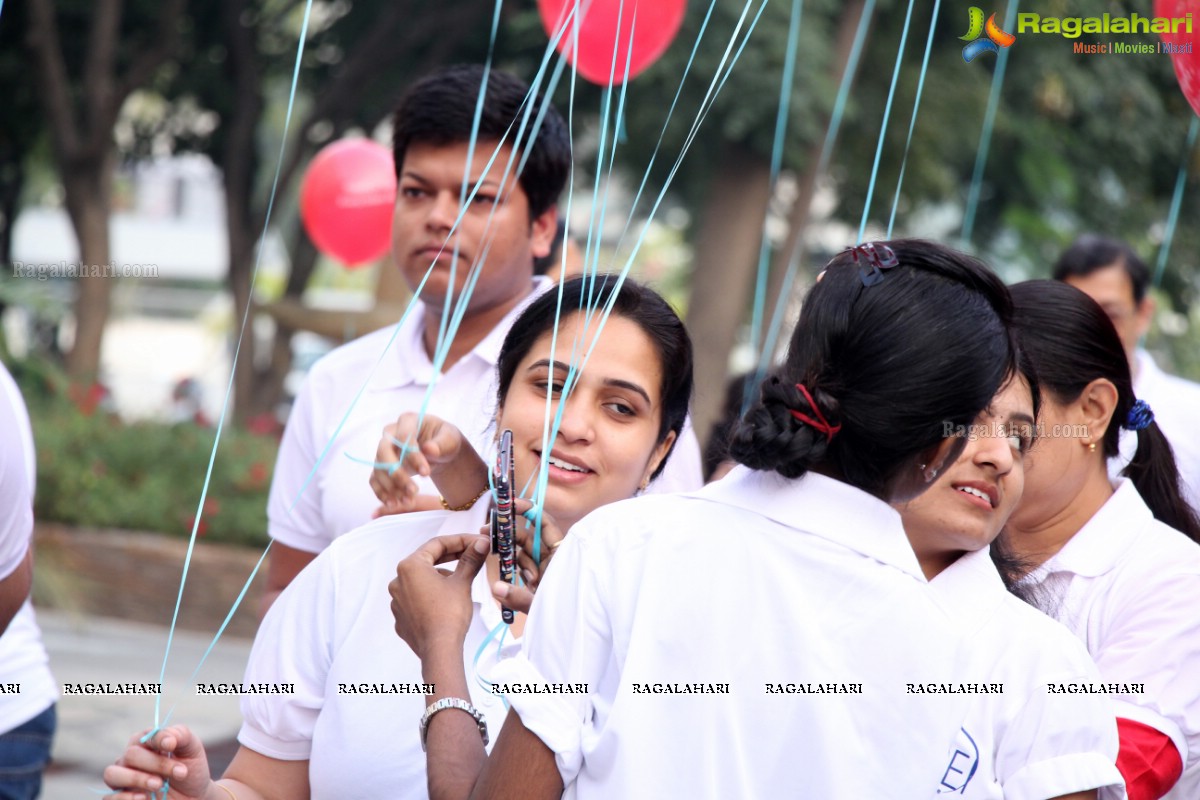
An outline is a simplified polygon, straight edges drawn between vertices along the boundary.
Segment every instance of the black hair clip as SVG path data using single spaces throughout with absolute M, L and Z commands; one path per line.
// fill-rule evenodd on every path
M 860 277 L 864 286 L 869 287 L 879 283 L 883 278 L 882 270 L 899 266 L 899 261 L 894 251 L 887 245 L 871 243 L 867 243 L 848 248 L 859 270 Z

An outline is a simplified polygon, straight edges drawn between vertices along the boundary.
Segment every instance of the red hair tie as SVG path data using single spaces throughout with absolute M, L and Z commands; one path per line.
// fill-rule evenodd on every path
M 822 413 L 812 396 L 803 384 L 797 382 L 796 387 L 802 394 L 808 402 L 817 418 L 817 420 L 795 409 L 789 409 L 789 413 L 796 419 L 806 423 L 810 426 L 826 435 L 827 443 L 832 441 L 833 436 L 841 430 L 842 424 L 831 425 Z

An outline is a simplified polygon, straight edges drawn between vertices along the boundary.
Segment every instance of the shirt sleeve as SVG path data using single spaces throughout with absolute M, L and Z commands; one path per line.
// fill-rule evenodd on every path
M 30 464 L 34 462 L 31 450 L 32 438 L 26 410 L 14 383 L 0 365 L 0 580 L 9 577 L 23 561 L 30 544 L 33 528 L 33 476 L 29 474 Z
M 1048 683 L 1097 683 L 1097 675 L 1081 643 L 1071 641 L 1079 649 L 1071 655 L 1076 666 L 1072 674 L 1060 674 L 1036 685 L 1031 695 L 1003 734 L 997 748 L 996 772 L 1006 800 L 1042 800 L 1097 788 L 1112 787 L 1105 797 L 1114 800 L 1125 797 L 1122 778 L 1115 765 L 1118 749 L 1117 731 L 1109 695 L 1051 692 Z
M 553 751 L 564 785 L 569 785 L 581 771 L 585 742 L 595 729 L 597 706 L 610 706 L 618 684 L 613 657 L 613 639 L 603 602 L 603 586 L 594 568 L 597 554 L 589 553 L 583 529 L 587 523 L 580 522 L 560 547 L 539 588 L 526 625 L 521 654 L 500 663 L 495 671 L 494 683 L 567 684 L 587 683 L 587 694 L 514 694 L 506 697 L 526 728 L 535 734 Z
M 1125 684 L 1140 691 L 1114 695 L 1117 702 L 1116 716 L 1144 724 L 1161 732 L 1171 739 L 1185 765 L 1195 760 L 1200 742 L 1200 693 L 1196 689 L 1196 675 L 1200 674 L 1200 609 L 1200 574 L 1181 572 L 1171 575 L 1156 575 L 1151 592 L 1123 592 L 1120 608 L 1095 652 L 1096 663 L 1105 682 Z
M 295 401 L 280 444 L 268 500 L 268 532 L 272 539 L 293 548 L 312 553 L 318 553 L 325 549 L 333 539 L 322 513 L 320 475 L 313 470 L 326 443 L 318 433 L 320 422 L 316 416 L 319 409 L 317 385 L 320 381 L 320 375 L 310 373 Z
M 246 684 L 290 684 L 291 694 L 242 694 L 241 701 L 243 724 L 237 736 L 241 744 L 264 755 L 282 760 L 304 760 L 309 758 L 316 721 L 325 703 L 327 678 L 335 651 L 336 549 L 324 552 L 301 572 L 271 607 L 256 634 L 244 678 Z

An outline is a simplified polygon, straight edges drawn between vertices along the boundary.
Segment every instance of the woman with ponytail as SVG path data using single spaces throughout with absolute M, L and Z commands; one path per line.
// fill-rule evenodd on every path
M 1050 602 L 1046 610 L 1069 627 L 1088 647 L 1113 695 L 1121 743 L 1118 763 L 1132 800 L 1192 800 L 1200 796 L 1200 542 L 1200 523 L 1182 495 L 1172 451 L 1153 419 L 1153 409 L 1134 397 L 1127 360 L 1114 327 L 1102 308 L 1077 288 L 1051 281 L 1031 281 L 1012 287 L 1016 330 L 1023 350 L 1034 363 L 1042 393 L 1041 433 L 1027 460 L 1024 494 L 1003 535 L 1009 549 L 1035 569 L 1020 583 Z M 1117 456 L 1121 428 L 1137 432 L 1137 453 L 1115 486 L 1108 476 L 1107 461 Z
M 467 715 L 443 715 L 428 752 L 429 776 L 478 774 L 460 794 L 434 794 L 438 798 L 743 798 L 796 797 L 847 800 L 930 797 L 940 792 L 975 798 L 999 797 L 991 780 L 971 780 L 982 769 L 980 752 L 962 726 L 975 709 L 1025 704 L 1025 698 L 979 690 L 1000 683 L 971 655 L 981 627 L 949 592 L 934 592 L 891 504 L 919 496 L 968 446 L 959 430 L 972 422 L 1016 371 L 1007 289 L 981 262 L 928 241 L 901 240 L 857 246 L 835 256 L 805 302 L 782 370 L 770 379 L 730 438 L 730 453 L 741 465 L 697 493 L 635 498 L 594 511 L 572 528 L 540 586 L 529 616 L 521 654 L 498 665 L 491 677 L 513 707 L 487 761 Z M 1066 714 L 1038 715 L 1025 732 L 1051 731 L 1046 743 L 1072 764 L 1068 775 L 1040 758 L 1046 749 L 1030 741 L 1007 765 L 1006 797 L 1095 799 L 1095 787 L 1117 782 L 1115 726 L 1099 701 L 1074 702 L 1076 738 L 1059 736 Z M 427 632 L 470 600 L 447 577 L 438 588 L 432 564 L 419 603 Z M 424 678 L 439 684 L 462 671 L 450 651 L 444 659 L 426 656 Z M 415 651 L 432 653 L 422 631 L 400 631 Z M 1064 637 L 1078 652 L 1085 676 L 1095 674 L 1080 646 Z

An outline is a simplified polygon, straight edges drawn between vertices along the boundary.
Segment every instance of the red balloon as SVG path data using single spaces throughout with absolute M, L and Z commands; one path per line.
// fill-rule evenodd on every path
M 1196 113 L 1200 116 L 1200 0 L 1156 0 L 1154 7 L 1155 17 L 1184 18 L 1190 13 L 1194 15 L 1193 32 L 1189 33 L 1183 30 L 1184 25 L 1179 25 L 1179 31 L 1173 34 L 1167 33 L 1162 34 L 1163 42 L 1172 48 L 1171 56 L 1181 89 Z
M 391 152 L 382 145 L 366 139 L 342 139 L 328 145 L 319 152 L 309 165 L 301 186 L 300 210 L 305 229 L 319 251 L 337 259 L 352 267 L 376 260 L 390 248 L 391 224 L 397 185 Z
M 557 50 L 566 56 L 584 78 L 599 85 L 607 86 L 611 79 L 614 84 L 621 84 L 626 78 L 626 59 L 629 58 L 628 77 L 632 78 L 647 68 L 664 53 L 679 30 L 686 7 L 686 0 L 538 0 L 539 11 L 545 28 L 551 39 L 566 25 L 566 31 L 558 41 Z M 574 52 L 574 28 L 578 22 L 578 53 Z M 567 23 L 567 17 L 576 7 L 578 2 L 577 14 Z

